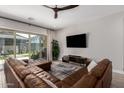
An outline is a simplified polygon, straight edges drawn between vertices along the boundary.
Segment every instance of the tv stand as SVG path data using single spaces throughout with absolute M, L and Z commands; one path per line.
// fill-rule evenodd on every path
M 83 57 L 74 55 L 66 55 L 68 56 L 63 56 L 62 59 L 63 62 L 68 62 L 66 63 L 72 62 L 79 63 L 81 66 L 82 64 L 88 66 L 90 62 L 88 58 Z

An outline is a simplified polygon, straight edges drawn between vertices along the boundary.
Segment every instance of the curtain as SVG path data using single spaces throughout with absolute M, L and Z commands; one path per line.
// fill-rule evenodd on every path
M 47 59 L 48 61 L 52 61 L 52 43 L 51 43 L 53 39 L 55 36 L 55 32 L 50 30 L 47 30 Z

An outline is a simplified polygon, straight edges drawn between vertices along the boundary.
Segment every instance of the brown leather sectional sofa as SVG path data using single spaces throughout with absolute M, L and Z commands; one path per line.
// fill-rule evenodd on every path
M 6 60 L 4 67 L 5 67 L 5 71 L 6 79 L 8 87 L 25 88 L 50 88 L 52 87 L 57 88 L 55 87 L 64 88 L 106 88 L 110 87 L 112 78 L 112 63 L 107 59 L 105 59 L 99 62 L 97 66 L 95 66 L 89 73 L 86 67 L 84 67 L 73 73 L 67 77 L 63 80 L 60 80 L 46 71 L 50 66 L 47 66 L 47 68 L 46 70 L 44 66 L 43 65 L 44 69 L 42 68 L 42 64 L 45 65 L 50 65 L 52 63 L 50 62 L 42 62 L 44 63 L 40 64 L 40 67 L 35 64 L 36 65 L 30 65 L 24 62 L 25 61 L 20 61 L 15 59 L 9 58 L 11 59 Z
M 41 62 L 41 63 L 40 65 L 38 61 L 38 64 L 34 63 L 36 64 L 28 64 L 23 61 L 18 60 L 16 59 L 10 58 L 7 60 L 6 61 L 4 65 L 4 68 L 7 84 L 8 87 L 13 88 L 37 88 L 52 87 L 50 86 L 41 79 L 43 77 L 49 80 L 55 84 L 56 82 L 61 81 L 55 77 L 44 70 L 48 70 L 48 67 L 51 67 L 47 65 L 51 65 L 51 62 Z M 41 67 L 44 66 L 44 69 L 40 68 Z M 39 65 L 40 67 L 38 67 Z
M 86 68 L 85 71 L 82 72 L 87 73 L 82 75 L 81 71 L 74 73 L 66 78 L 61 82 L 63 82 L 62 86 L 63 84 L 63 87 L 67 87 L 80 88 L 109 88 L 111 86 L 112 74 L 112 64 L 108 59 L 104 59 L 97 64 L 99 65 L 96 65 L 89 73 Z

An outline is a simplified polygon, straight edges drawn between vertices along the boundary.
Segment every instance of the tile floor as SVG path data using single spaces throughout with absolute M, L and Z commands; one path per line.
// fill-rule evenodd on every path
M 6 87 L 6 82 L 5 78 L 4 69 L 2 64 L 0 64 L 0 88 L 6 88 L 7 86 Z
M 113 88 L 124 88 L 124 74 L 113 73 L 112 85 L 110 86 Z

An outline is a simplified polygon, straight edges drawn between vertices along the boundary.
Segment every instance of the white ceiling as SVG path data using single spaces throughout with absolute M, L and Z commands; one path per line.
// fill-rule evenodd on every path
M 100 6 L 92 5 L 80 5 L 80 6 L 73 9 L 62 11 L 58 13 L 58 18 L 56 19 L 54 19 L 54 14 L 53 10 L 52 10 L 41 5 L 0 5 L 0 16 L 4 16 L 5 17 L 14 19 L 30 23 L 44 27 L 54 29 L 61 29 L 74 24 L 76 23 L 89 21 L 95 19 L 109 15 L 120 12 L 120 11 L 124 11 L 124 6 L 110 5 L 112 6 L 103 5 L 105 6 L 99 5 Z M 33 21 L 32 19 L 33 17 Z M 29 20 L 30 19 L 32 20 Z

